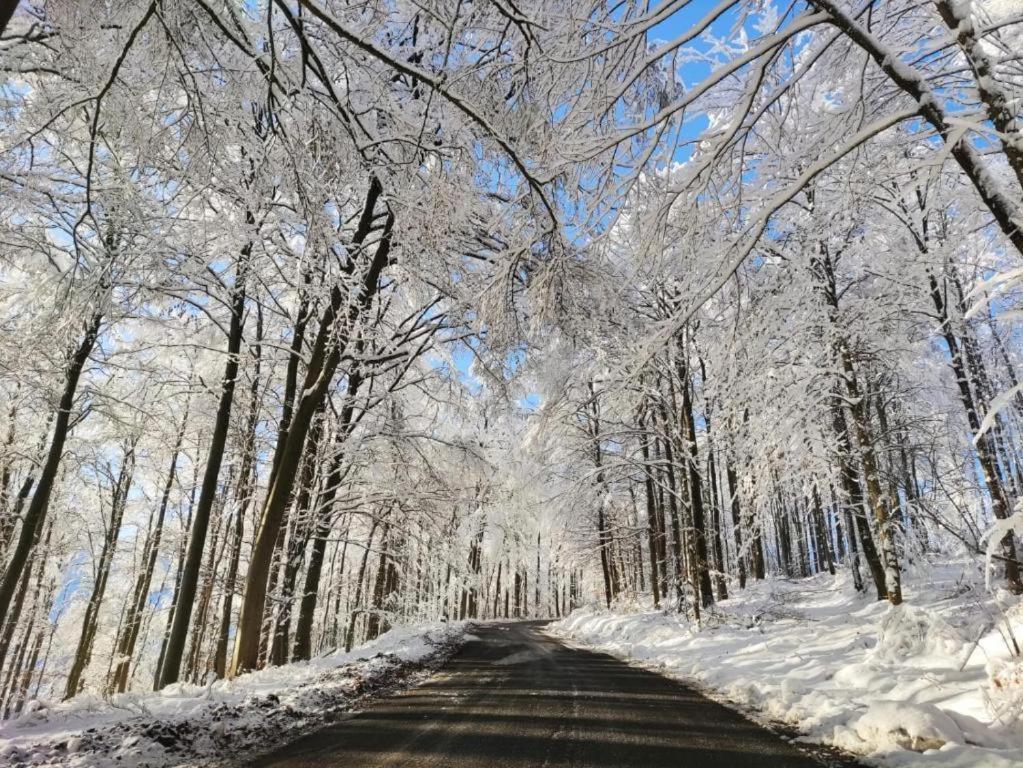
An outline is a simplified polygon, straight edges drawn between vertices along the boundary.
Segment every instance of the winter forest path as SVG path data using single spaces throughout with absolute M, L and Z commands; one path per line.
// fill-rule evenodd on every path
M 551 766 L 591 768 L 819 768 L 821 764 L 776 735 L 680 683 L 624 663 L 608 655 L 568 647 L 539 631 L 542 621 L 480 626 L 474 632 L 475 637 L 436 675 L 421 687 L 377 701 L 352 717 L 299 740 L 251 764 L 265 768 L 399 768 L 517 768 Z

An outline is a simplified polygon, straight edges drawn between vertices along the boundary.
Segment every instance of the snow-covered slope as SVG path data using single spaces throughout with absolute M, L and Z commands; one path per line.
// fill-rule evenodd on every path
M 679 616 L 659 612 L 609 613 L 591 609 L 578 611 L 548 629 L 556 635 L 661 669 L 665 673 L 697 682 L 765 718 L 782 721 L 801 730 L 807 740 L 838 746 L 870 757 L 877 765 L 971 768 L 1009 768 L 1023 765 L 1023 660 L 1012 652 L 1013 640 L 1023 645 L 1023 602 L 1006 594 L 987 596 L 976 563 L 938 565 L 912 580 L 905 604 L 896 608 L 856 595 L 844 577 L 823 576 L 801 581 L 768 580 L 713 608 L 698 632 Z
M 396 628 L 349 653 L 336 653 L 309 661 L 270 668 L 204 687 L 178 684 L 155 693 L 117 695 L 107 699 L 87 694 L 59 704 L 32 702 L 20 719 L 0 723 L 0 766 L 65 766 L 79 768 L 106 768 L 110 765 L 155 768 L 166 766 L 226 765 L 285 742 L 329 722 L 372 692 L 412 683 L 466 639 L 465 623 L 441 623 L 424 626 Z

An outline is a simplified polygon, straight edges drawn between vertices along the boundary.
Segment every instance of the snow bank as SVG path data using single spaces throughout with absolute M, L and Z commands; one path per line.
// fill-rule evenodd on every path
M 396 628 L 349 653 L 338 652 L 311 660 L 267 669 L 204 686 L 177 684 L 158 692 L 121 694 L 105 699 L 93 694 L 84 694 L 64 703 L 30 702 L 20 718 L 0 724 L 0 764 L 14 766 L 62 766 L 68 768 L 105 768 L 116 765 L 143 768 L 228 764 L 284 743 L 331 721 L 370 694 L 413 682 L 465 640 L 465 623 L 439 623 L 426 626 Z
M 952 718 L 933 705 L 920 705 L 902 701 L 878 701 L 870 704 L 866 712 L 855 721 L 853 729 L 860 741 L 884 749 L 897 749 L 921 752 L 940 749 L 947 744 L 965 743 L 965 737 Z
M 1006 768 L 1023 765 L 1023 659 L 1013 657 L 1013 637 L 1023 643 L 1023 601 L 1003 593 L 992 597 L 983 588 L 984 576 L 974 563 L 935 565 L 908 579 L 907 603 L 897 608 L 857 595 L 843 577 L 822 576 L 800 581 L 769 580 L 709 610 L 699 631 L 678 616 L 654 611 L 621 615 L 586 608 L 549 627 L 551 634 L 642 663 L 707 688 L 765 718 L 786 723 L 803 732 L 805 740 L 833 745 L 866 756 L 876 765 L 954 768 Z

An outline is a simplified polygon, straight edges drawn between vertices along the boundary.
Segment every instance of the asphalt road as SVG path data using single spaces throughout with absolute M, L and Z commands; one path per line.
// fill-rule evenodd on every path
M 769 731 L 683 685 L 602 654 L 570 648 L 541 633 L 539 622 L 482 626 L 473 633 L 480 639 L 471 641 L 435 676 L 418 688 L 374 702 L 354 716 L 304 738 L 251 764 L 263 768 L 516 768 L 550 766 L 590 768 L 820 768 L 821 764 Z

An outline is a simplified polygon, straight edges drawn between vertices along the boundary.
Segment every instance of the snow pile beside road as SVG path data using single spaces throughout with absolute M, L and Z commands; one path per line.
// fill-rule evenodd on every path
M 266 669 L 206 686 L 178 684 L 153 693 L 116 695 L 107 700 L 89 693 L 63 703 L 31 702 L 19 719 L 0 723 L 0 764 L 7 766 L 62 766 L 68 768 L 146 767 L 228 764 L 277 746 L 336 719 L 370 694 L 413 683 L 466 639 L 465 623 L 441 623 L 425 626 L 396 628 L 349 653 L 338 652 L 311 660 Z
M 703 627 L 697 632 L 681 617 L 657 611 L 623 615 L 584 608 L 548 628 L 555 635 L 658 668 L 668 674 L 699 683 L 771 720 L 781 721 L 803 732 L 807 741 L 834 745 L 866 756 L 883 766 L 939 766 L 943 768 L 1006 768 L 1023 765 L 1023 660 L 1012 657 L 1013 638 L 1023 645 L 1023 601 L 1003 593 L 993 597 L 983 590 L 983 576 L 970 564 L 944 564 L 908 580 L 907 603 L 897 608 L 856 595 L 844 577 L 822 576 L 800 581 L 768 580 L 705 612 Z

